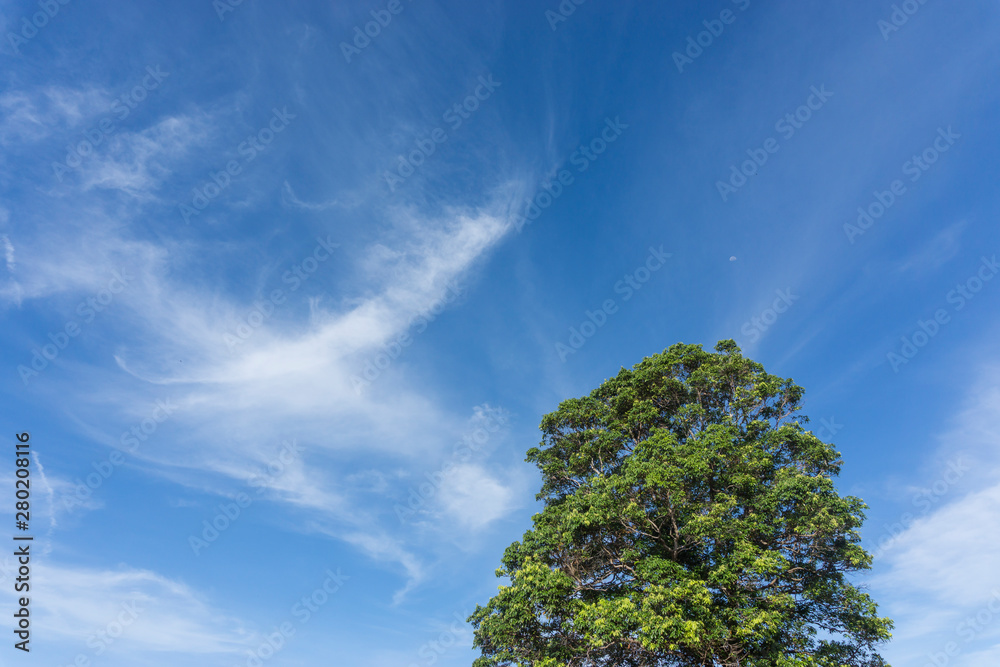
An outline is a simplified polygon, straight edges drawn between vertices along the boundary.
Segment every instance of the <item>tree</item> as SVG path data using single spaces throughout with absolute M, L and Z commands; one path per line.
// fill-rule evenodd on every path
M 533 517 L 533 528 L 506 549 L 496 575 L 511 582 L 470 617 L 480 652 L 474 667 L 517 666 L 544 667 L 799 667 L 886 666 L 875 646 L 889 639 L 893 621 L 878 617 L 876 603 L 847 579 L 850 573 L 870 568 L 872 558 L 858 543 L 866 506 L 860 498 L 839 496 L 832 481 L 842 467 L 839 453 L 801 426 L 809 420 L 799 413 L 803 389 L 792 382 L 766 373 L 761 365 L 744 357 L 734 341 L 727 340 L 708 353 L 699 345 L 677 344 L 606 381 L 588 397 L 567 400 L 541 421 L 542 442 L 526 456 L 542 472 L 544 509 Z

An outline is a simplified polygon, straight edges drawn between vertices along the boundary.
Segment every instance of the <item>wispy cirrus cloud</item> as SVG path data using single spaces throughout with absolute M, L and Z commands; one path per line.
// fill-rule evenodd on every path
M 34 571 L 37 591 L 33 598 L 33 625 L 48 637 L 58 639 L 93 660 L 103 655 L 119 658 L 130 654 L 138 656 L 151 653 L 199 656 L 235 654 L 256 639 L 242 622 L 215 609 L 187 585 L 147 570 L 127 568 L 103 570 L 38 563 Z
M 358 131 L 341 136 L 313 119 L 316 141 L 327 162 L 301 177 L 281 178 L 279 188 L 257 188 L 272 173 L 255 163 L 213 207 L 250 220 L 273 214 L 281 218 L 222 237 L 207 227 L 176 229 L 176 206 L 202 178 L 234 157 L 245 127 L 259 127 L 259 103 L 244 90 L 205 104 L 142 106 L 157 115 L 135 114 L 60 180 L 41 184 L 41 196 L 8 236 L 17 253 L 16 271 L 0 278 L 0 296 L 7 306 L 72 318 L 77 303 L 103 291 L 112 271 L 125 266 L 133 278 L 87 334 L 88 358 L 73 349 L 62 354 L 34 391 L 63 393 L 76 430 L 92 442 L 119 449 L 121 428 L 105 425 L 138 423 L 153 400 L 169 399 L 178 411 L 156 436 L 170 445 L 142 447 L 128 457 L 127 467 L 175 484 L 193 495 L 226 496 L 243 489 L 248 475 L 268 462 L 278 441 L 291 436 L 303 444 L 303 455 L 269 483 L 260 498 L 287 511 L 289 530 L 325 535 L 353 546 L 366 557 L 399 572 L 404 581 L 394 596 L 397 604 L 427 579 L 426 555 L 410 536 L 398 533 L 394 516 L 367 502 L 369 494 L 350 481 L 361 467 L 384 481 L 419 459 L 438 457 L 466 425 L 467 417 L 413 376 L 412 368 L 423 361 L 414 348 L 363 394 L 350 382 L 372 353 L 409 330 L 426 313 L 450 307 L 449 289 L 470 283 L 512 228 L 513 215 L 529 187 L 515 169 L 491 168 L 476 176 L 487 188 L 456 188 L 429 202 L 415 177 L 408 192 L 386 199 L 379 174 L 423 129 L 442 124 L 441 114 L 486 68 L 479 59 L 458 87 L 431 85 L 436 94 L 407 107 L 394 98 L 372 102 L 378 113 L 340 108 L 342 94 L 331 100 L 339 113 L 357 115 Z M 6 100 L 12 112 L 4 129 L 20 150 L 65 155 L 65 142 L 106 114 L 112 99 L 105 88 L 81 86 L 81 95 L 24 90 Z M 451 478 L 433 518 L 478 530 L 513 510 L 511 480 L 489 467 L 474 467 Z M 333 231 L 340 216 L 350 214 L 360 231 L 349 238 L 325 232 L 334 259 L 295 295 L 273 277 L 297 260 L 291 243 L 271 245 L 275 229 L 322 218 Z M 224 339 L 275 283 L 285 287 L 287 300 L 234 351 Z M 466 168 L 466 156 L 440 151 L 418 180 L 442 178 Z M 474 517 L 461 507 L 477 483 L 490 491 L 490 502 Z M 57 468 L 48 473 L 55 495 L 71 491 L 73 474 Z M 300 124 L 322 101 L 286 97 Z M 112 511 L 101 488 L 77 510 Z M 497 121 L 499 105 L 476 116 L 478 127 Z M 347 181 L 344 171 L 371 174 L 370 183 Z M 385 63 L 369 59 L 381 76 L 397 77 Z M 413 30 L 399 33 L 406 42 L 426 40 Z M 352 76 L 343 78 L 345 87 L 362 85 Z M 371 461 L 357 462 L 358 452 L 369 452 Z
M 919 648 L 938 653 L 947 643 L 954 642 L 965 653 L 981 652 L 990 640 L 1000 636 L 1000 575 L 994 565 L 1000 558 L 1000 439 L 994 426 L 1000 417 L 1000 390 L 993 381 L 995 373 L 987 372 L 970 390 L 965 403 L 953 419 L 954 427 L 940 437 L 940 448 L 935 457 L 941 461 L 963 460 L 963 472 L 929 513 L 913 521 L 886 546 L 881 557 L 884 563 L 872 578 L 872 585 L 889 599 L 888 610 L 897 621 L 896 638 L 911 651 L 904 657 L 912 661 L 922 659 Z M 997 608 L 993 621 L 974 631 L 962 622 L 974 617 L 991 603 Z
M 111 103 L 111 97 L 106 90 L 98 86 L 75 88 L 60 86 L 49 86 L 23 90 L 13 90 L 0 95 L 0 145 L 29 144 L 41 141 L 60 131 L 76 128 L 101 113 L 107 113 Z
M 29 244 L 22 261 L 33 265 L 31 283 L 4 285 L 9 301 L 17 290 L 35 301 L 102 287 L 102 265 L 126 264 L 134 274 L 109 320 L 111 326 L 132 332 L 113 349 L 120 374 L 104 369 L 99 391 L 73 399 L 83 411 L 81 427 L 111 447 L 118 447 L 118 433 L 102 433 L 97 423 L 114 413 L 123 420 L 140 418 L 142 403 L 167 396 L 178 408 L 175 420 L 184 434 L 167 449 L 140 449 L 133 462 L 144 470 L 198 491 L 226 495 L 245 481 L 248 470 L 267 462 L 274 444 L 290 433 L 303 442 L 307 453 L 270 486 L 266 500 L 297 508 L 301 524 L 355 545 L 376 560 L 399 562 L 407 581 L 396 600 L 424 580 L 420 558 L 405 547 L 405 540 L 378 527 L 378 513 L 360 508 L 358 499 L 345 492 L 336 460 L 361 447 L 398 460 L 438 451 L 464 423 L 407 379 L 405 364 L 393 369 L 369 391 L 358 395 L 350 379 L 370 353 L 410 328 L 415 320 L 446 301 L 449 285 L 465 280 L 509 231 L 508 202 L 500 200 L 485 209 L 451 208 L 432 218 L 410 207 L 388 209 L 389 232 L 347 263 L 348 275 L 341 298 L 314 301 L 306 318 L 291 305 L 261 327 L 234 353 L 224 341 L 233 319 L 253 305 L 175 268 L 206 250 L 195 245 L 132 240 L 118 223 L 95 216 L 63 236 L 64 242 L 43 248 Z M 499 481 L 479 475 L 478 481 L 488 480 L 496 501 L 471 524 L 489 523 L 513 508 L 508 490 Z M 66 366 L 67 382 L 96 370 L 85 366 Z M 455 505 L 470 488 L 459 483 L 447 496 Z M 101 510 L 100 501 L 93 500 L 87 509 Z

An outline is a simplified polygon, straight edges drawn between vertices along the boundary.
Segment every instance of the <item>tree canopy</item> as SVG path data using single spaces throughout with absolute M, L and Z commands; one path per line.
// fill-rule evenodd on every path
M 541 420 L 542 442 L 526 456 L 541 469 L 543 510 L 533 517 L 533 527 L 506 549 L 497 575 L 511 581 L 470 617 L 480 655 L 474 667 L 520 666 L 721 667 L 886 666 L 876 647 L 889 639 L 892 621 L 878 616 L 875 602 L 847 578 L 851 573 L 870 568 L 872 558 L 859 544 L 866 506 L 860 498 L 839 495 L 833 482 L 842 464 L 839 453 L 803 427 L 809 420 L 799 412 L 803 389 L 789 380 L 768 374 L 729 339 L 708 353 L 699 345 L 677 344 L 608 380 L 586 397 L 568 400 Z

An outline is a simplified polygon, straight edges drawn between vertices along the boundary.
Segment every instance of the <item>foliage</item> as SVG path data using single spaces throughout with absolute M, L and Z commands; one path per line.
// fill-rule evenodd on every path
M 808 420 L 799 413 L 803 389 L 790 381 L 766 373 L 761 365 L 744 357 L 733 341 L 721 341 L 711 353 L 696 345 L 677 344 L 606 381 L 588 397 L 568 400 L 542 419 L 543 441 L 527 455 L 542 472 L 544 509 L 533 517 L 533 528 L 505 550 L 497 575 L 511 581 L 470 617 L 481 654 L 474 667 L 516 666 L 715 667 L 884 667 L 875 646 L 889 639 L 892 621 L 877 616 L 875 603 L 847 579 L 847 574 L 870 568 L 871 558 L 858 543 L 866 506 L 859 498 L 839 496 L 832 481 L 843 463 L 835 450 L 802 427 Z

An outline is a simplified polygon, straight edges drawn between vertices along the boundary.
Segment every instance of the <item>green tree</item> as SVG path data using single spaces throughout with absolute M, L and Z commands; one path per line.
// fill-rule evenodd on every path
M 587 397 L 565 401 L 541 422 L 543 441 L 526 456 L 542 472 L 544 509 L 533 517 L 533 528 L 505 550 L 497 577 L 509 577 L 510 583 L 470 617 L 481 654 L 474 666 L 743 667 L 886 666 L 875 646 L 889 639 L 893 621 L 878 617 L 875 602 L 846 578 L 849 573 L 870 568 L 872 558 L 858 543 L 866 506 L 860 498 L 840 496 L 832 483 L 842 463 L 836 450 L 801 426 L 809 420 L 799 413 L 803 388 L 766 372 L 730 340 L 718 343 L 714 354 L 697 345 L 677 344 L 606 381 Z

